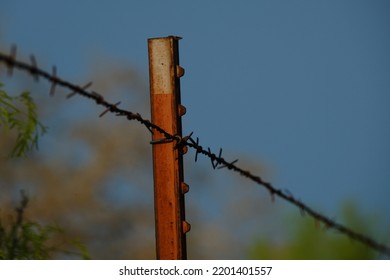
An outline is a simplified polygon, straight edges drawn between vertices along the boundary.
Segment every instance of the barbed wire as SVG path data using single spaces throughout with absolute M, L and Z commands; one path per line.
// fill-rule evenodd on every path
M 37 82 L 40 77 L 45 79 L 51 83 L 49 95 L 53 97 L 57 85 L 72 91 L 65 96 L 68 98 L 79 95 L 95 101 L 95 103 L 106 108 L 99 116 L 100 118 L 109 112 L 119 116 L 125 117 L 129 120 L 133 120 L 137 121 L 146 127 L 150 132 L 157 131 L 162 134 L 166 138 L 158 141 L 176 141 L 175 149 L 187 146 L 195 149 L 195 161 L 197 161 L 198 153 L 210 158 L 213 169 L 219 169 L 226 168 L 233 171 L 267 189 L 271 196 L 272 202 L 277 197 L 282 199 L 297 207 L 300 211 L 302 215 L 306 214 L 312 217 L 316 222 L 320 222 L 324 225 L 325 229 L 333 229 L 338 232 L 347 236 L 351 239 L 355 240 L 385 255 L 390 256 L 390 247 L 387 246 L 365 235 L 355 231 L 341 224 L 336 222 L 310 207 L 295 197 L 288 191 L 277 189 L 271 183 L 266 181 L 261 177 L 241 168 L 236 164 L 238 160 L 228 162 L 222 155 L 223 150 L 220 149 L 218 155 L 212 152 L 210 148 L 205 149 L 199 142 L 199 138 L 193 139 L 193 132 L 187 136 L 173 135 L 167 132 L 162 128 L 143 118 L 140 114 L 125 110 L 118 107 L 120 102 L 113 104 L 105 100 L 102 95 L 94 91 L 86 91 L 92 85 L 92 81 L 83 86 L 76 85 L 65 80 L 57 76 L 57 69 L 54 65 L 50 73 L 38 67 L 36 58 L 32 55 L 30 56 L 31 64 L 16 60 L 16 47 L 12 46 L 10 54 L 0 53 L 0 61 L 4 63 L 8 68 L 8 74 L 12 75 L 14 67 L 26 72 L 28 72 Z M 152 141 L 151 144 L 157 144 Z

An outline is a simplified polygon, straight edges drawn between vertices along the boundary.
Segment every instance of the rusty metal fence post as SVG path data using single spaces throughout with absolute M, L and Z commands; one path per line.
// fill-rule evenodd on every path
M 186 259 L 186 232 L 190 230 L 190 226 L 185 220 L 184 194 L 188 191 L 188 185 L 183 182 L 183 155 L 188 147 L 176 146 L 176 141 L 164 139 L 164 135 L 154 129 L 152 134 L 153 154 L 154 190 L 155 216 L 156 247 L 157 259 Z M 179 65 L 178 44 L 179 37 L 170 36 L 170 37 L 148 39 L 151 111 L 152 122 L 159 126 L 172 135 L 182 136 L 181 116 L 185 114 L 185 107 L 180 104 L 180 78 L 184 73 L 184 69 Z

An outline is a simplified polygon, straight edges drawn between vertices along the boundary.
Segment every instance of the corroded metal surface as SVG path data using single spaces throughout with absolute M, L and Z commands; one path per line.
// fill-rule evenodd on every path
M 182 156 L 187 147 L 178 145 L 177 141 L 164 141 L 164 135 L 156 130 L 153 130 L 152 142 L 153 146 L 153 160 L 154 184 L 156 245 L 157 259 L 186 259 L 186 238 L 185 233 L 189 231 L 190 225 L 185 221 L 184 194 L 188 188 L 184 187 L 186 185 L 183 181 L 183 163 Z M 178 37 L 172 37 L 148 39 L 149 59 L 150 81 L 150 90 L 152 123 L 156 124 L 172 135 L 176 135 L 180 140 L 182 135 L 181 128 L 181 117 L 185 112 L 185 108 L 180 103 L 180 83 L 179 79 L 184 73 L 184 69 L 179 66 L 178 49 Z

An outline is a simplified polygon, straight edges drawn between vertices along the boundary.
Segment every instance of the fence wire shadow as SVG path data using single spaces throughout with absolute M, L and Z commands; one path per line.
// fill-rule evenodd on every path
M 16 59 L 16 46 L 13 46 L 9 54 L 0 53 L 0 61 L 7 66 L 9 75 L 11 76 L 15 68 L 28 73 L 37 81 L 41 78 L 46 79 L 51 85 L 49 95 L 52 96 L 55 94 L 56 85 L 67 89 L 71 91 L 65 96 L 68 98 L 79 95 L 94 101 L 99 105 L 105 108 L 99 116 L 100 118 L 109 112 L 119 117 L 124 117 L 128 119 L 137 121 L 143 125 L 151 132 L 154 130 L 164 135 L 166 141 L 176 141 L 175 148 L 181 148 L 184 146 L 192 147 L 195 151 L 195 161 L 197 161 L 198 155 L 201 154 L 210 159 L 213 169 L 217 169 L 226 168 L 233 171 L 267 189 L 271 196 L 273 202 L 276 196 L 290 203 L 297 207 L 300 211 L 302 215 L 306 214 L 314 218 L 316 222 L 323 225 L 324 229 L 332 229 L 342 234 L 367 246 L 384 255 L 390 256 L 390 248 L 374 239 L 363 234 L 355 231 L 342 224 L 336 222 L 330 218 L 309 206 L 295 197 L 288 191 L 284 191 L 276 188 L 269 182 L 248 170 L 244 170 L 237 165 L 238 160 L 228 161 L 222 156 L 222 149 L 219 150 L 218 155 L 212 152 L 210 148 L 205 148 L 199 144 L 199 138 L 193 139 L 193 132 L 187 136 L 171 135 L 163 129 L 144 118 L 139 114 L 119 108 L 120 101 L 114 104 L 109 102 L 100 94 L 95 91 L 90 91 L 86 90 L 92 85 L 92 81 L 80 86 L 67 81 L 57 76 L 57 68 L 53 65 L 51 73 L 44 70 L 38 67 L 37 61 L 34 55 L 30 55 L 30 63 L 23 62 Z

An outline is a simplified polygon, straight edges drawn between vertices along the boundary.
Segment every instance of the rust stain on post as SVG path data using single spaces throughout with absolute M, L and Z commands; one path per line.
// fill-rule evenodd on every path
M 183 183 L 183 167 L 182 156 L 183 154 L 181 149 L 175 149 L 175 142 L 153 143 L 154 196 L 155 202 L 155 217 L 156 245 L 157 259 L 186 259 L 186 238 L 185 233 L 190 229 L 185 220 Z M 180 82 L 179 78 L 184 74 L 184 69 L 179 66 L 178 43 L 179 37 L 171 37 L 148 39 L 151 108 L 152 122 L 159 126 L 172 135 L 182 135 L 181 122 L 181 116 L 183 111 L 180 101 Z M 152 135 L 153 141 L 163 139 L 164 135 L 154 130 Z

